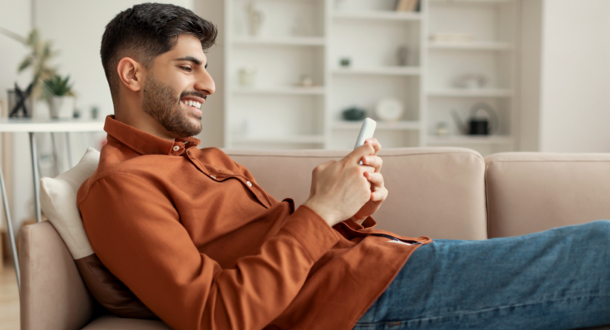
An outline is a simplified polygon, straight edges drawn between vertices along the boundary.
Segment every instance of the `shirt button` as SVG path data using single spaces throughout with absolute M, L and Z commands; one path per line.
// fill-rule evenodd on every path
M 179 151 L 180 149 L 180 147 L 176 145 L 173 147 L 174 152 L 175 151 Z
M 252 183 L 249 181 L 246 182 L 249 187 L 252 187 Z

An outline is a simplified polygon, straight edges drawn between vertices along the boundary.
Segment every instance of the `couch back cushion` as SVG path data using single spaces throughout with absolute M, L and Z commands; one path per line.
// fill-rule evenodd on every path
M 486 157 L 486 187 L 488 202 L 489 236 L 494 237 L 516 236 L 544 230 L 560 226 L 583 223 L 601 219 L 610 219 L 610 154 L 577 154 L 531 153 L 522 152 L 518 153 L 501 153 Z
M 485 239 L 487 233 L 484 184 L 484 174 L 485 166 L 483 157 L 474 151 L 460 148 L 398 148 L 381 150 L 381 154 L 384 161 L 382 171 L 389 194 L 388 198 L 381 208 L 374 216 L 378 223 L 378 228 L 392 231 L 405 236 L 428 236 L 432 238 L 469 239 Z M 247 151 L 225 150 L 233 159 L 248 168 L 262 187 L 278 200 L 290 197 L 299 205 L 306 201 L 309 195 L 311 183 L 311 174 L 314 167 L 330 160 L 343 158 L 349 151 L 318 150 L 298 151 Z

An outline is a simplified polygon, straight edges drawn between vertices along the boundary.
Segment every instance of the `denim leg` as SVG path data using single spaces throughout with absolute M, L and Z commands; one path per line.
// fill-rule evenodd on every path
M 392 283 L 361 319 L 354 329 L 551 329 L 572 329 L 606 324 L 610 324 L 610 257 L 607 251 L 610 246 L 610 221 L 598 221 L 586 224 L 564 227 L 518 237 L 500 238 L 478 241 L 439 240 L 416 250 Z

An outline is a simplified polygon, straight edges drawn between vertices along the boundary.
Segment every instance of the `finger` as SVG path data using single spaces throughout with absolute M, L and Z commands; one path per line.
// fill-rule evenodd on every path
M 384 186 L 384 179 L 382 174 L 378 173 L 372 173 L 368 172 L 364 174 L 367 179 L 373 186 L 382 187 Z
M 348 160 L 351 162 L 356 162 L 356 163 L 360 162 L 363 156 L 370 155 L 374 155 L 375 151 L 373 146 L 367 143 L 366 143 L 361 146 L 355 149 L 347 155 L 344 159 Z
M 383 162 L 382 158 L 378 156 L 364 156 L 362 160 L 364 165 L 370 166 L 374 168 L 375 172 L 379 172 L 381 169 Z
M 378 140 L 377 139 L 373 137 L 374 138 L 370 138 L 365 141 L 365 144 L 369 144 L 369 145 L 373 146 L 375 155 L 380 151 L 382 147 Z
M 385 188 L 379 188 L 379 189 L 372 192 L 371 194 L 371 198 L 370 200 L 374 202 L 384 201 L 387 197 L 388 193 L 388 190 Z

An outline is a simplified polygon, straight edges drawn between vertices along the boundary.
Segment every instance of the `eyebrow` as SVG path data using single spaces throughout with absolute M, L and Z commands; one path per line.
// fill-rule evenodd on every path
M 187 57 L 183 57 L 175 59 L 177 61 L 188 61 L 192 62 L 197 65 L 202 65 L 203 62 L 199 59 L 192 56 L 185 56 Z M 205 68 L 207 68 L 207 64 L 206 62 Z

